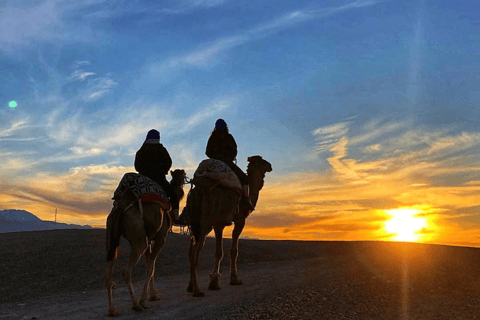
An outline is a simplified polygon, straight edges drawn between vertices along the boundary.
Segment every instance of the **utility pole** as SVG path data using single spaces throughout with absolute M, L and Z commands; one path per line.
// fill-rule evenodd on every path
M 57 220 L 57 207 L 55 210 L 55 228 L 56 230 Z

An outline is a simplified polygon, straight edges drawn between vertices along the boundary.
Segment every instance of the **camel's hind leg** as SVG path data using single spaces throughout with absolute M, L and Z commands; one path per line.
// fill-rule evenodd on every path
M 243 230 L 245 225 L 245 219 L 236 220 L 232 234 L 232 241 L 230 251 L 230 285 L 241 285 L 243 284 L 242 280 L 238 277 L 237 270 L 238 245 L 239 237 Z
M 191 275 L 189 285 L 187 289 L 188 292 L 192 292 L 194 297 L 203 297 L 205 292 L 201 292 L 198 283 L 197 274 L 196 270 L 198 266 L 200 252 L 204 244 L 206 236 L 199 236 L 195 241 L 193 236 L 192 238 L 189 253 Z
M 155 301 L 159 300 L 156 291 L 154 287 L 154 279 L 156 260 L 158 256 L 166 241 L 167 236 L 171 227 L 164 221 L 164 223 L 161 229 L 157 235 L 153 244 L 153 247 L 151 251 L 147 249 L 146 254 L 147 271 L 146 280 L 142 295 L 140 302 L 142 307 L 147 308 L 146 306 L 147 294 L 150 301 Z
M 134 239 L 130 241 L 131 246 L 131 250 L 129 260 L 124 272 L 124 277 L 128 287 L 129 293 L 131 299 L 133 304 L 132 309 L 136 311 L 142 311 L 143 309 L 135 299 L 133 285 L 131 279 L 131 275 L 133 268 L 138 262 L 140 258 L 144 253 L 147 248 L 147 239 L 146 237 L 142 240 L 138 239 Z
M 148 288 L 144 288 L 144 291 L 140 302 L 143 307 L 147 297 L 147 291 L 148 293 L 148 300 L 152 301 L 156 301 L 160 300 L 154 287 L 154 277 L 155 273 L 156 261 L 157 257 L 163 246 L 164 242 L 160 244 L 155 240 L 153 247 L 152 252 L 146 255 L 146 260 L 147 266 L 151 266 L 151 275 L 149 275 L 150 267 L 147 268 L 147 275 L 146 282 L 148 279 Z
M 219 282 L 220 276 L 220 264 L 223 258 L 223 232 L 224 226 L 215 226 L 214 229 L 216 241 L 215 260 L 214 268 L 210 276 L 211 280 L 208 289 L 211 290 L 220 290 Z
M 109 317 L 113 317 L 118 316 L 118 313 L 113 304 L 113 268 L 115 260 L 116 259 L 113 259 L 107 262 L 106 281 L 108 297 L 108 315 Z
M 113 271 L 114 263 L 117 258 L 119 244 L 122 231 L 119 223 L 121 218 L 120 216 L 121 212 L 120 212 L 114 207 L 109 215 L 107 219 L 106 228 L 107 259 L 106 278 L 106 282 L 108 298 L 108 316 L 113 317 L 118 315 L 118 313 L 114 306 L 113 301 Z

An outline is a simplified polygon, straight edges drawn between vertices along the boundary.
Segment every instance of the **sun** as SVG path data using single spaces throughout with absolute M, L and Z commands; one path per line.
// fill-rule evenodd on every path
M 416 209 L 410 208 L 398 208 L 400 209 L 385 210 L 386 213 L 392 217 L 385 224 L 385 230 L 396 235 L 391 239 L 399 241 L 415 241 L 419 240 L 420 236 L 417 232 L 428 226 L 425 218 L 416 217 L 416 215 L 422 212 Z

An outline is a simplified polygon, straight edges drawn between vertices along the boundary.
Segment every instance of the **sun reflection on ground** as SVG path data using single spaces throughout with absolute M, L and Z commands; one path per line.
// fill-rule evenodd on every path
M 385 229 L 388 233 L 395 234 L 392 236 L 392 240 L 401 241 L 417 241 L 421 240 L 422 235 L 418 232 L 427 227 L 427 223 L 426 218 L 419 217 L 415 216 L 422 212 L 421 210 L 410 208 L 400 208 L 396 209 L 387 210 L 384 212 L 392 218 L 385 223 Z

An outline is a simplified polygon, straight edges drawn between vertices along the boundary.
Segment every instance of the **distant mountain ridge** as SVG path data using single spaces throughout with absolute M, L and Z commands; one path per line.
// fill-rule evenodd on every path
M 23 210 L 11 209 L 5 210 L 0 210 L 0 233 L 12 232 L 31 231 L 49 230 L 60 229 L 92 229 L 92 227 L 87 225 L 80 225 L 60 223 L 56 223 L 53 221 L 44 221 L 40 219 L 33 214 L 27 211 Z

